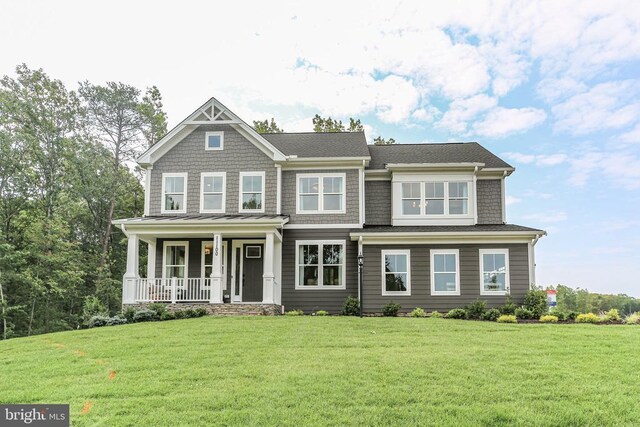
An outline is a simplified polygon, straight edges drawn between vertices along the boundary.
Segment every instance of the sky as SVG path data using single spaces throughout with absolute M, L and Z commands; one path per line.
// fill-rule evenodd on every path
M 316 113 L 348 121 L 349 116 L 363 120 L 368 140 L 380 135 L 404 143 L 478 141 L 517 169 L 507 181 L 507 220 L 511 223 L 541 228 L 549 233 L 536 246 L 538 285 L 564 284 L 597 292 L 640 294 L 640 1 L 453 1 L 279 2 L 111 1 L 107 2 L 19 0 L 0 3 L 0 75 L 12 75 L 18 63 L 41 69 L 74 89 L 79 81 L 121 81 L 142 88 L 155 84 L 161 91 L 171 127 L 213 95 L 246 121 L 273 117 L 285 131 L 312 131 L 311 119 Z

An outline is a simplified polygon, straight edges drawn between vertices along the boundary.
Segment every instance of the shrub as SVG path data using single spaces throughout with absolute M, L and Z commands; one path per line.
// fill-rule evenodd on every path
M 575 311 L 570 311 L 566 313 L 566 320 L 568 320 L 575 321 L 575 320 L 580 313 L 579 313 Z
M 430 316 L 430 317 L 435 318 L 442 318 L 443 316 L 440 312 L 436 311 L 433 311 Z
M 559 321 L 563 321 L 567 320 L 568 313 L 563 312 L 556 309 L 554 309 L 549 312 L 549 315 L 557 317 Z
M 495 321 L 499 318 L 501 314 L 499 310 L 495 308 L 493 308 L 484 312 L 481 318 L 482 320 L 489 321 Z
M 342 314 L 346 316 L 359 316 L 360 312 L 360 301 L 356 298 L 348 296 L 345 301 L 344 306 L 343 304 Z
M 544 315 L 539 318 L 539 322 L 544 323 L 557 323 L 559 319 L 557 316 L 553 315 Z
M 383 306 L 382 310 L 383 316 L 390 317 L 396 317 L 401 307 L 399 304 L 393 302 L 389 302 L 389 303 L 384 306 Z
M 285 315 L 290 316 L 300 316 L 304 315 L 304 312 L 302 310 L 296 309 L 295 310 L 291 310 L 286 312 Z
M 640 312 L 634 312 L 626 317 L 625 319 L 625 323 L 628 324 L 640 324 Z
M 121 311 L 121 316 L 127 319 L 128 323 L 133 323 L 134 321 L 134 317 L 136 310 L 132 307 L 128 307 Z
M 446 315 L 447 318 L 456 319 L 467 319 L 468 316 L 466 310 L 461 308 L 457 308 L 450 310 Z
M 419 307 L 416 307 L 415 309 L 410 312 L 410 317 L 419 318 L 426 317 L 426 313 L 425 310 Z
M 465 307 L 468 315 L 468 318 L 473 319 L 481 319 L 483 314 L 486 310 L 486 301 L 477 299 L 475 301 Z
M 88 296 L 84 298 L 83 307 L 83 319 L 86 325 L 88 324 L 92 318 L 97 316 L 108 317 L 108 311 L 102 303 L 97 297 L 93 296 Z
M 314 315 L 319 316 L 327 316 L 330 314 L 327 311 L 323 310 L 319 310 L 315 312 Z
M 156 312 L 148 309 L 140 309 L 135 312 L 133 318 L 134 322 L 140 322 L 153 321 L 157 319 L 157 315 Z
M 147 309 L 155 312 L 156 314 L 157 319 L 161 318 L 163 313 L 166 312 L 166 305 L 162 303 L 159 303 L 155 302 L 157 303 L 152 303 L 147 306 Z
M 91 317 L 87 323 L 88 328 L 92 328 L 106 326 L 109 319 L 109 317 L 104 315 L 96 315 Z
M 604 318 L 608 321 L 616 322 L 620 322 L 622 320 L 618 310 L 614 308 L 613 308 L 608 311 L 604 313 Z
M 183 319 L 187 318 L 187 314 L 185 310 L 178 310 L 174 312 L 175 319 Z
M 199 317 L 198 313 L 193 309 L 186 309 L 185 311 L 184 309 L 184 314 L 185 318 L 194 318 Z
M 601 322 L 601 318 L 595 314 L 593 313 L 584 313 L 578 315 L 575 320 L 576 323 L 599 323 Z
M 202 317 L 208 315 L 208 312 L 206 308 L 201 307 L 194 309 L 196 316 L 194 317 Z
M 160 318 L 160 319 L 164 321 L 168 320 L 172 320 L 176 319 L 176 315 L 174 312 L 166 311 L 164 312 L 163 312 Z
M 547 293 L 543 290 L 530 290 L 526 292 L 524 300 L 524 307 L 529 310 L 533 313 L 533 318 L 538 318 L 546 314 L 548 310 L 547 301 Z
M 505 304 L 499 308 L 500 312 L 504 314 L 514 315 L 517 307 L 513 302 L 512 297 L 508 294 Z
M 526 320 L 528 319 L 532 319 L 536 317 L 534 313 L 530 310 L 524 307 L 518 307 L 515 311 L 515 315 L 517 319 Z
M 497 320 L 498 323 L 517 323 L 517 319 L 515 315 L 506 315 L 502 314 Z

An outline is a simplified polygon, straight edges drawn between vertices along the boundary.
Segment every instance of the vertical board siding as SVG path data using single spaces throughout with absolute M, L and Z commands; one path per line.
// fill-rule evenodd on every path
M 479 248 L 509 248 L 509 264 L 511 297 L 518 304 L 522 303 L 524 295 L 529 288 L 528 244 L 510 244 L 506 245 L 494 244 L 460 245 L 365 245 L 363 250 L 365 258 L 363 277 L 363 289 L 364 311 L 370 313 L 379 313 L 384 305 L 392 301 L 401 304 L 403 313 L 409 312 L 417 306 L 429 311 L 437 310 L 445 312 L 453 308 L 465 306 L 478 298 L 487 301 L 487 306 L 491 308 L 505 303 L 506 296 L 480 296 Z M 460 296 L 431 296 L 430 249 L 460 249 Z M 411 256 L 411 296 L 382 296 L 382 266 L 381 251 L 388 249 L 409 249 Z

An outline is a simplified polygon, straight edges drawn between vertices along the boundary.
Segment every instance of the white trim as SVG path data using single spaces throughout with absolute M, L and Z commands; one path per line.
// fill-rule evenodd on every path
M 363 166 L 359 170 L 359 217 L 360 227 L 364 226 L 365 220 L 365 188 L 364 173 L 365 165 L 363 160 Z
M 501 205 L 502 221 L 504 223 L 506 223 L 506 170 L 501 180 L 501 195 L 502 207 Z
M 351 223 L 347 224 L 287 224 L 282 228 L 289 229 L 327 229 L 344 228 L 346 229 L 361 228 L 361 225 L 357 223 Z
M 296 173 L 296 214 L 301 215 L 328 214 L 346 214 L 346 173 Z M 304 178 L 318 178 L 318 209 L 314 211 L 300 209 L 300 180 Z M 342 209 L 338 210 L 324 210 L 324 186 L 323 182 L 324 178 L 342 178 L 342 184 L 341 201 Z M 337 193 L 328 193 L 332 195 Z
M 276 170 L 276 214 L 281 216 L 282 194 L 282 168 L 280 164 L 275 164 Z
M 224 213 L 226 209 L 226 172 L 202 172 L 200 180 L 200 207 L 199 209 L 200 213 Z M 222 178 L 222 200 L 220 209 L 204 209 L 204 179 L 207 177 L 211 177 L 215 178 L 218 177 Z
M 228 254 L 227 249 L 227 241 L 223 240 L 221 245 L 222 249 L 222 254 L 221 258 L 223 290 L 227 290 L 228 286 L 227 281 L 227 269 L 226 267 Z M 205 275 L 205 246 L 208 244 L 214 246 L 213 240 L 203 240 L 201 243 L 201 279 L 208 279 Z M 213 265 L 209 265 L 212 269 L 213 272 Z
M 484 296 L 497 295 L 510 295 L 510 272 L 509 249 L 479 249 L 479 263 L 480 285 L 480 295 Z M 505 255 L 505 285 L 506 291 L 488 291 L 484 289 L 484 268 L 483 255 L 486 254 L 490 255 L 493 254 L 501 254 Z
M 239 172 L 239 188 L 238 209 L 239 213 L 264 213 L 265 211 L 266 200 L 265 189 L 265 171 L 253 171 L 249 172 Z M 262 180 L 261 193 L 261 209 L 245 209 L 242 207 L 243 201 L 243 177 L 261 176 Z
M 222 151 L 224 148 L 224 132 L 222 131 L 207 131 L 209 132 L 205 132 L 205 150 L 208 151 Z M 209 136 L 219 136 L 220 138 L 220 147 L 209 147 L 208 143 L 209 139 Z M 218 123 L 220 122 L 215 122 Z
M 189 241 L 175 241 L 171 240 L 163 242 L 162 263 L 162 278 L 167 280 L 166 273 L 166 261 L 167 247 L 172 246 L 185 246 L 185 254 L 184 277 L 185 280 L 189 278 L 188 274 L 189 260 Z
M 473 194 L 477 196 L 473 198 L 473 200 L 474 222 L 474 224 L 478 224 L 478 207 L 477 186 L 477 180 L 478 168 L 476 167 L 474 171 L 473 178 Z
M 460 258 L 458 249 L 430 249 L 430 288 L 432 296 L 445 296 L 447 295 L 458 296 L 461 294 L 460 289 Z M 456 257 L 456 283 L 455 281 L 456 289 L 453 291 L 435 291 L 435 270 L 434 255 L 449 255 L 453 253 Z M 444 272 L 437 272 L 440 273 L 446 273 Z
M 307 172 L 311 170 L 349 170 L 360 169 L 362 160 L 358 160 L 343 166 L 339 163 L 332 163 L 328 161 L 324 163 L 313 163 L 301 165 L 288 163 L 279 163 L 285 171 L 303 171 Z M 331 157 L 326 159 L 332 159 Z
M 411 296 L 411 263 L 410 250 L 381 250 L 381 262 L 382 296 Z M 386 275 L 388 274 L 385 269 L 386 261 L 386 255 L 405 255 L 407 259 L 406 261 L 407 265 L 407 272 L 393 272 L 396 273 L 405 273 L 407 276 L 407 284 L 406 282 L 407 290 L 405 291 L 386 291 Z
M 346 269 L 347 267 L 346 240 L 295 240 L 295 290 L 342 290 L 346 289 Z M 323 245 L 342 245 L 342 275 L 341 279 L 342 285 L 338 286 L 324 285 L 323 282 Z M 314 245 L 318 246 L 318 285 L 314 286 L 304 286 L 299 283 L 300 279 L 299 248 L 302 245 Z
M 245 252 L 244 257 L 248 259 L 262 259 L 262 245 L 248 245 L 246 246 L 245 247 Z M 249 248 L 257 248 L 259 249 L 258 254 L 258 256 L 249 256 L 248 251 Z
M 151 171 L 153 168 L 151 165 L 146 168 L 145 179 L 145 188 L 144 211 L 144 216 L 150 216 L 150 210 L 151 188 Z
M 162 173 L 162 183 L 161 206 L 161 213 L 186 213 L 187 209 L 188 177 L 188 172 L 182 173 Z M 166 178 L 170 178 L 172 177 L 181 177 L 184 179 L 183 196 L 183 209 L 179 210 L 165 210 L 165 190 Z

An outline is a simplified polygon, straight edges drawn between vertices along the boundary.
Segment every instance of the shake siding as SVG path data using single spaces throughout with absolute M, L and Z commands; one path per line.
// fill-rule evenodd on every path
M 392 211 L 391 181 L 365 181 L 365 225 L 391 225 Z
M 525 294 L 529 287 L 528 246 L 524 244 L 497 245 L 493 244 L 462 245 L 364 245 L 363 299 L 365 312 L 379 313 L 384 305 L 392 301 L 401 304 L 403 313 L 409 312 L 416 307 L 421 307 L 428 311 L 436 310 L 444 312 L 457 307 L 462 307 L 478 298 L 487 301 L 488 307 L 494 307 L 505 303 L 506 296 L 480 296 L 479 248 L 505 248 L 509 249 L 511 295 L 516 303 L 521 304 Z M 460 249 L 460 296 L 431 296 L 430 291 L 430 249 Z M 381 251 L 388 249 L 409 249 L 411 261 L 411 296 L 382 296 L 382 266 Z
M 199 127 L 177 144 L 154 164 L 151 175 L 150 215 L 160 215 L 162 199 L 162 174 L 167 172 L 178 173 L 188 172 L 187 195 L 187 215 L 199 214 L 200 202 L 200 181 L 202 172 L 226 172 L 226 214 L 238 214 L 239 184 L 239 172 L 265 171 L 265 214 L 276 214 L 276 169 L 272 160 L 252 143 L 228 125 L 204 125 Z M 209 131 L 224 131 L 224 150 L 205 150 L 205 134 Z
M 502 189 L 501 180 L 477 180 L 477 196 L 478 218 L 478 224 L 502 224 Z
M 282 258 L 282 302 L 286 310 L 301 309 L 307 313 L 319 310 L 326 310 L 332 313 L 339 313 L 347 296 L 357 297 L 358 293 L 357 274 L 357 242 L 351 242 L 349 236 L 349 230 L 315 230 L 309 229 L 299 230 L 285 229 L 283 235 Z M 345 240 L 346 245 L 345 249 L 346 253 L 346 290 L 314 289 L 295 290 L 295 280 L 296 270 L 295 259 L 295 240 Z

